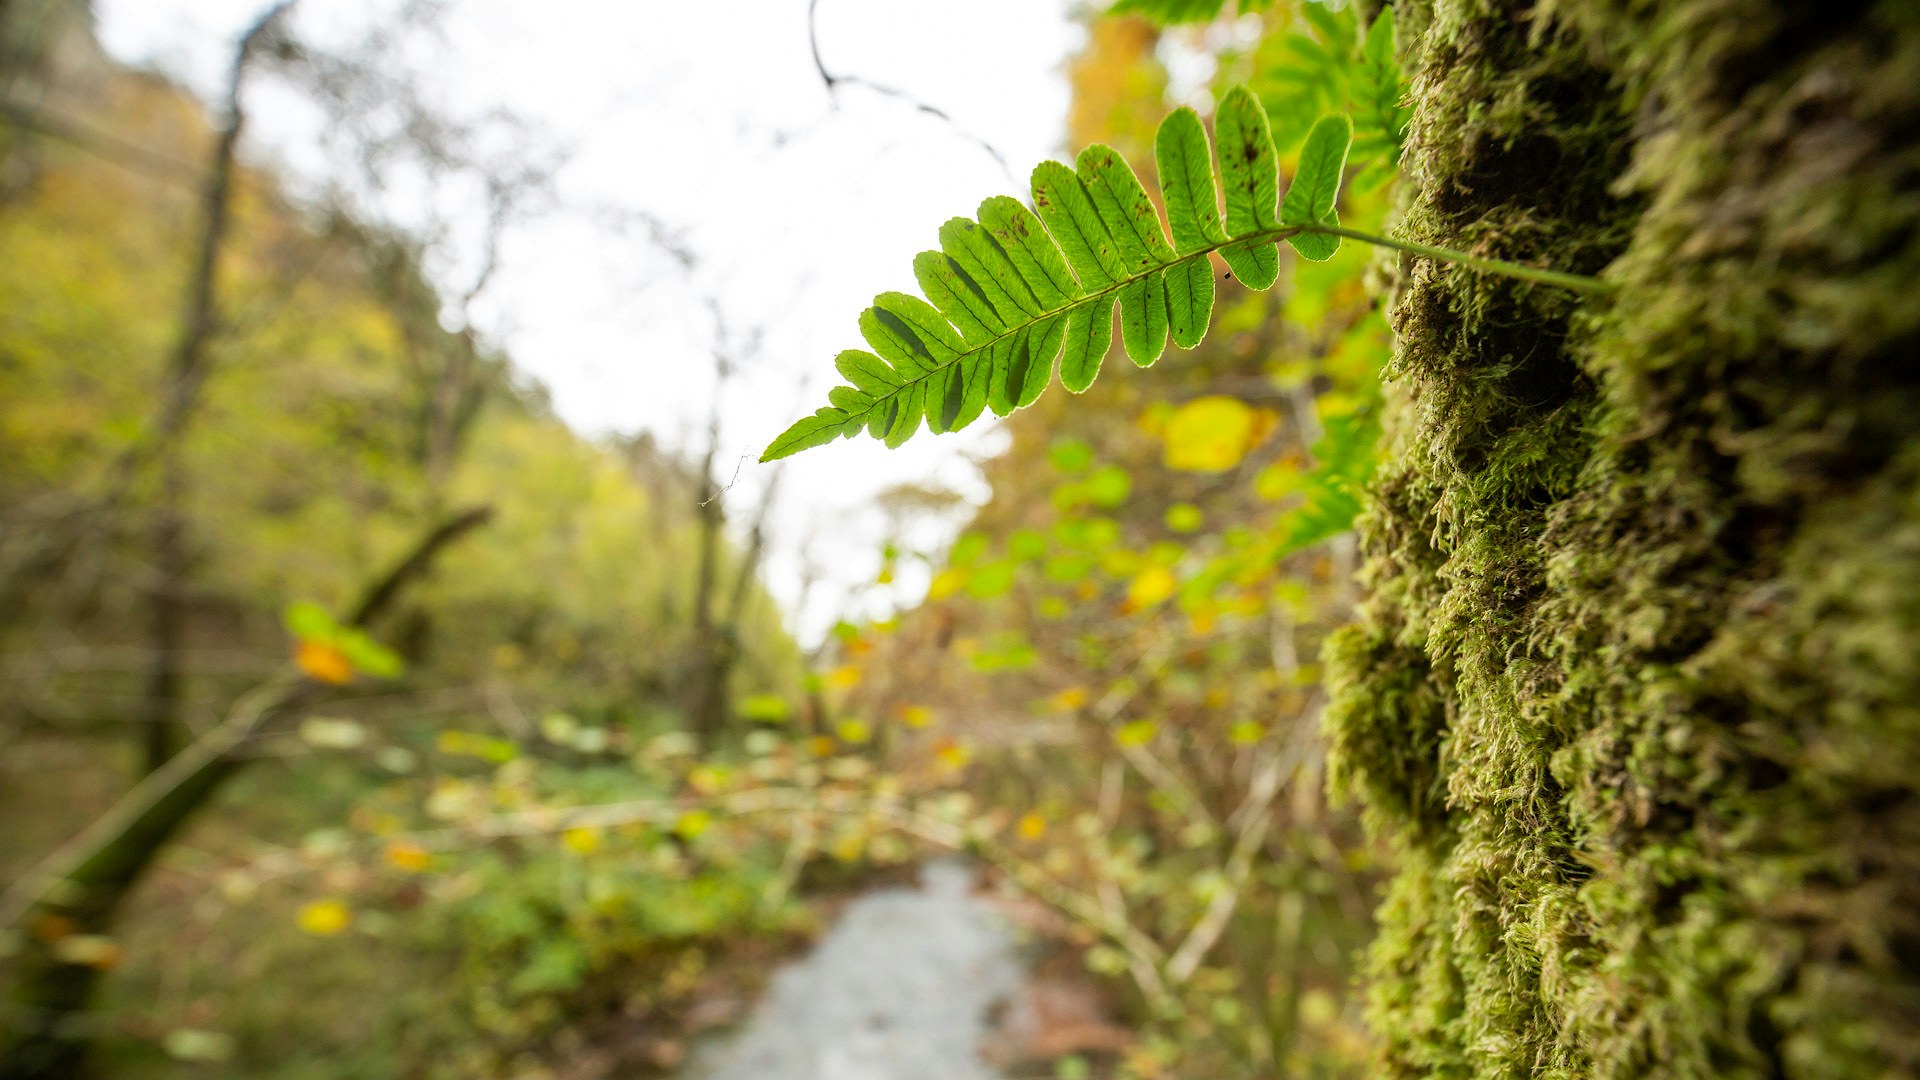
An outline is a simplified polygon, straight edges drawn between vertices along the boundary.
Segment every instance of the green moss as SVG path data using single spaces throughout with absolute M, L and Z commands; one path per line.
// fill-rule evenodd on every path
M 1407 1076 L 1864 1076 L 1920 1071 L 1920 369 L 1920 309 L 1910 292 L 1920 273 L 1920 9 L 1899 3 L 1799 15 L 1753 0 L 1508 4 L 1439 3 L 1413 57 L 1416 104 L 1405 231 L 1427 242 L 1609 276 L 1621 290 L 1604 309 L 1576 311 L 1572 297 L 1429 264 L 1404 263 L 1396 326 L 1394 466 L 1384 472 L 1362 530 L 1370 604 L 1335 647 L 1331 776 L 1405 852 L 1370 965 L 1383 1074 Z

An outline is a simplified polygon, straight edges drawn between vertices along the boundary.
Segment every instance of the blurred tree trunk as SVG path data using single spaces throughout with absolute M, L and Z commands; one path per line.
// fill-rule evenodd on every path
M 1444 0 L 1399 4 L 1415 109 L 1406 164 L 1412 195 L 1399 230 L 1410 239 L 1609 278 L 1618 292 L 1584 305 L 1565 293 L 1403 258 L 1390 440 L 1361 531 L 1367 603 L 1332 648 L 1331 778 L 1401 850 L 1370 963 L 1379 1077 L 1867 1077 L 1920 1073 L 1920 489 L 1920 309 L 1911 295 L 1920 264 L 1920 7 L 1901 0 L 1822 7 L 1742 0 L 1672 2 Z
M 194 741 L 142 781 L 98 821 L 12 886 L 0 900 L 0 927 L 20 933 L 23 951 L 12 959 L 12 1022 L 0 1045 L 0 1080 L 68 1080 L 82 1074 L 91 1033 L 88 1012 L 101 968 L 63 950 L 62 943 L 109 934 L 126 899 L 157 857 L 248 760 L 237 752 L 321 700 L 327 688 L 290 675 L 255 690 L 234 703 L 227 721 Z M 348 624 L 365 628 L 383 616 L 407 586 L 424 575 L 443 548 L 487 521 L 491 511 L 479 507 L 437 524 L 383 577 L 367 587 Z
M 703 750 L 715 749 L 725 729 L 724 685 L 716 685 L 716 673 L 723 669 L 727 645 L 722 639 L 715 609 L 720 559 L 724 540 L 724 494 L 712 479 L 718 450 L 720 397 L 718 392 L 725 378 L 723 361 L 721 375 L 716 381 L 716 394 L 706 447 L 698 472 L 704 498 L 696 505 L 699 525 L 699 549 L 694 592 L 692 637 L 694 665 L 690 676 L 689 719 Z
M 250 62 L 294 0 L 284 0 L 266 11 L 244 34 L 233 56 L 226 90 L 225 121 L 217 137 L 201 195 L 202 225 L 188 292 L 163 391 L 164 439 L 157 450 L 160 490 L 149 527 L 154 580 L 149 591 L 149 641 L 152 657 L 140 719 L 145 770 L 150 773 L 165 763 L 180 740 L 184 674 L 182 653 L 187 644 L 186 598 L 190 566 L 185 507 L 188 479 L 180 442 L 209 370 L 209 350 L 220 320 L 219 265 L 231 227 L 237 148 L 247 121 L 241 93 Z

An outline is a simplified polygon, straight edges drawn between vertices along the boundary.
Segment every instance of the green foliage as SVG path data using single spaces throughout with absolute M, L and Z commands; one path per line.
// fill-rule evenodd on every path
M 1411 109 L 1404 101 L 1406 89 L 1397 59 L 1394 8 L 1383 7 L 1369 28 L 1360 50 L 1359 62 L 1351 86 L 1352 115 L 1356 118 L 1355 151 L 1362 156 L 1379 158 L 1387 164 L 1389 172 L 1398 166 Z
M 1107 10 L 1110 15 L 1138 15 L 1160 25 L 1212 22 L 1226 8 L 1226 0 L 1118 0 Z M 1236 10 L 1242 14 L 1262 10 L 1269 6 L 1270 0 L 1236 0 Z
M 1330 258 L 1340 238 L 1318 232 L 1331 223 L 1352 126 L 1343 116 L 1322 121 L 1308 141 L 1313 153 L 1280 204 L 1278 160 L 1264 109 L 1248 91 L 1236 88 L 1219 104 L 1217 153 L 1209 153 L 1205 132 L 1192 109 L 1179 109 L 1163 123 L 1154 145 L 1175 239 L 1170 243 L 1150 198 L 1125 160 L 1113 148 L 1097 144 L 1080 153 L 1075 169 L 1045 161 L 1032 174 L 1033 211 L 1008 197 L 983 202 L 977 222 L 957 217 L 941 228 L 942 249 L 915 257 L 916 277 L 931 303 L 903 293 L 883 293 L 859 320 L 872 352 L 848 350 L 835 363 L 848 384 L 830 391 L 831 405 L 796 423 L 768 447 L 761 460 L 775 460 L 864 430 L 894 447 L 914 435 L 924 418 L 933 433 L 960 430 L 990 408 L 999 416 L 1032 404 L 1048 385 L 1057 358 L 1061 385 L 1078 394 L 1092 385 L 1110 344 L 1116 302 L 1125 352 L 1140 367 L 1155 363 L 1171 338 L 1187 348 L 1204 338 L 1215 299 L 1209 255 L 1216 251 L 1248 288 L 1270 288 L 1279 274 L 1276 242 L 1316 234 L 1301 250 L 1315 258 Z M 1226 215 L 1217 214 L 1215 168 Z
M 762 944 L 791 909 L 759 900 L 780 851 L 735 844 L 751 858 L 667 860 L 647 838 L 611 838 L 595 859 L 542 839 L 517 850 L 476 837 L 473 860 L 405 849 L 449 874 L 381 866 L 381 844 L 405 813 L 384 796 L 398 776 L 418 803 L 453 803 L 466 772 L 540 773 L 544 789 L 500 784 L 499 798 L 558 803 L 671 795 L 655 783 L 596 786 L 641 736 L 674 727 L 690 633 L 699 487 L 683 465 L 648 441 L 588 441 L 554 418 L 541 393 L 474 337 L 446 332 L 410 240 L 294 211 L 268 174 L 238 173 L 234 228 L 222 258 L 223 316 L 198 408 L 171 446 L 184 483 L 178 509 L 190 567 L 181 685 L 182 712 L 200 729 L 283 668 L 288 651 L 329 697 L 247 748 L 233 794 L 197 822 L 192 844 L 165 854 L 113 933 L 125 959 L 107 980 L 100 1020 L 115 1075 L 177 1075 L 158 1056 L 233 1055 L 232 1074 L 333 1077 L 519 1074 L 510 1060 L 484 1061 L 489 1035 L 516 1054 L 602 1006 L 608 985 L 661 985 L 690 946 L 717 960 L 729 943 Z M 8 758 L 0 871 L 10 877 L 80 830 L 130 783 L 125 752 L 152 665 L 150 523 L 160 498 L 149 457 L 122 490 L 108 484 L 164 401 L 196 206 L 192 190 L 59 142 L 37 140 L 12 177 L 0 221 L 0 561 L 9 573 L 40 525 L 76 509 L 91 516 L 66 564 L 19 585 L 20 604 L 0 614 L 0 653 L 17 659 L 69 648 L 83 663 L 7 663 Z M 104 144 L 149 147 L 173 161 L 196 158 L 207 133 L 199 105 L 155 78 L 90 70 L 86 96 L 57 103 Z M 789 714 L 799 699 L 799 656 L 770 597 L 749 585 L 735 674 L 744 713 Z M 356 597 L 452 507 L 484 505 L 496 514 L 407 584 L 374 637 L 343 622 Z M 466 888 L 479 884 L 545 919 L 522 936 L 480 933 Z M 474 930 L 498 969 L 463 968 L 447 925 Z M 303 865 L 261 876 L 250 870 L 267 849 Z M 618 917 L 581 916 L 583 881 Z M 723 541 L 720 572 L 730 584 L 742 558 Z M 646 843 L 644 868 L 612 865 Z M 487 988 L 506 996 L 499 1014 L 480 1000 Z M 355 674 L 395 680 L 357 689 Z M 326 860 L 328 881 L 304 876 Z
M 1391 177 L 1397 168 L 1409 111 L 1404 101 L 1406 86 L 1397 60 L 1394 9 L 1387 5 L 1362 35 L 1353 4 L 1337 9 L 1309 2 L 1300 6 L 1305 25 L 1263 38 L 1251 57 L 1248 81 L 1284 135 L 1297 138 L 1319 116 L 1340 111 L 1353 116 L 1355 132 L 1353 155 L 1365 179 L 1376 181 Z
M 340 625 L 324 607 L 310 602 L 299 602 L 289 606 L 284 613 L 283 622 L 290 633 L 301 642 L 329 646 L 339 652 L 355 670 L 379 678 L 390 679 L 400 677 L 406 666 L 399 654 L 376 641 L 358 627 Z

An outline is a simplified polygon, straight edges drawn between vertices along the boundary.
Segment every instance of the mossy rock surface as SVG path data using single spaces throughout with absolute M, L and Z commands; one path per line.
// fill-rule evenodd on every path
M 1333 648 L 1332 778 L 1403 851 L 1369 964 L 1382 1075 L 1412 1077 L 1858 1077 L 1920 1074 L 1920 295 L 1920 4 L 1783 5 L 1746 0 L 1513 4 L 1452 0 L 1402 14 L 1415 104 L 1403 230 L 1414 239 L 1559 269 L 1602 273 L 1618 290 L 1600 302 L 1412 259 L 1401 263 L 1391 449 L 1362 528 L 1369 603 Z

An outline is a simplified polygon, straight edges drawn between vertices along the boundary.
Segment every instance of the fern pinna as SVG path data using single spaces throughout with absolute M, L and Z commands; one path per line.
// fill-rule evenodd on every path
M 1216 290 L 1209 256 L 1216 253 L 1244 286 L 1264 291 L 1279 275 L 1278 243 L 1285 241 L 1308 260 L 1330 259 L 1344 236 L 1517 277 L 1581 289 L 1598 288 L 1596 281 L 1342 229 L 1335 211 L 1354 128 L 1345 114 L 1324 116 L 1311 128 L 1284 200 L 1279 197 L 1278 159 L 1266 112 L 1252 93 L 1240 86 L 1224 95 L 1216 112 L 1214 148 L 1197 113 L 1184 107 L 1167 116 L 1155 138 L 1155 158 L 1172 241 L 1140 181 L 1117 150 L 1097 144 L 1080 153 L 1075 169 L 1049 160 L 1033 170 L 1033 210 L 1007 196 L 988 198 L 976 220 L 955 217 L 939 230 L 941 250 L 920 253 L 913 265 L 925 299 L 898 292 L 882 293 L 859 318 L 860 330 L 873 351 L 846 350 L 835 361 L 847 383 L 829 391 L 829 405 L 795 423 L 765 450 L 766 462 L 864 431 L 896 448 L 925 424 L 935 434 L 960 430 L 991 408 L 999 417 L 1031 404 L 1047 388 L 1058 360 L 1060 383 L 1076 394 L 1091 386 L 1111 344 L 1114 305 L 1119 305 L 1122 344 L 1135 365 L 1152 365 L 1169 340 L 1186 349 L 1197 344 L 1207 332 Z

